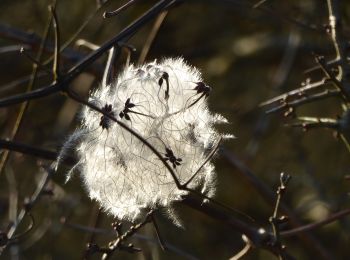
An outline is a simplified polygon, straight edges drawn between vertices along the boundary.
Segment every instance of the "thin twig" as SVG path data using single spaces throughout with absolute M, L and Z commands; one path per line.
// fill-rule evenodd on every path
M 340 133 L 340 137 L 344 144 L 348 152 L 350 153 L 350 144 L 348 140 L 347 139 L 344 134 Z
M 285 126 L 300 127 L 304 129 L 302 130 L 308 131 L 306 130 L 317 128 L 327 128 L 337 130 L 339 130 L 339 125 L 338 120 L 330 118 L 326 118 L 308 117 L 299 117 L 296 119 L 300 121 L 299 122 L 288 124 Z
M 67 88 L 72 81 L 74 79 L 91 64 L 107 51 L 125 38 L 130 37 L 136 33 L 144 24 L 148 22 L 161 12 L 162 12 L 164 8 L 168 8 L 176 3 L 176 0 L 161 0 L 151 8 L 139 18 L 130 25 L 123 30 L 116 36 L 104 44 L 97 50 L 91 53 L 82 60 L 72 68 L 68 72 L 66 75 L 62 76 L 60 82 L 55 82 L 46 87 L 35 90 L 28 93 L 16 95 L 6 98 L 0 99 L 0 107 L 5 107 L 16 104 L 24 102 L 30 100 L 41 98 L 61 91 L 65 88 Z
M 109 50 L 108 55 L 108 57 L 106 67 L 103 75 L 102 82 L 102 86 L 107 86 L 111 83 L 113 75 L 113 69 L 115 58 L 117 52 L 120 52 L 119 48 L 115 47 L 113 47 Z
M 109 243 L 107 250 L 102 257 L 103 260 L 108 259 L 114 252 L 115 251 L 122 248 L 123 250 L 123 244 L 125 240 L 132 236 L 140 229 L 146 224 L 151 222 L 152 221 L 151 216 L 153 213 L 153 211 L 150 211 L 146 216 L 144 220 L 144 221 L 132 226 L 122 235 L 118 236 L 119 237 L 115 240 Z M 132 251 L 134 248 L 132 244 L 129 244 L 127 247 Z
M 12 41 L 19 42 L 21 46 L 25 47 L 26 49 L 30 48 L 33 51 L 39 49 L 43 39 L 33 32 L 29 32 L 13 27 L 9 25 L 0 23 L 0 38 L 7 39 Z M 62 51 L 62 56 L 67 59 L 71 59 L 75 60 L 80 58 L 84 55 L 71 48 L 67 48 L 66 50 Z M 48 41 L 45 45 L 43 51 L 50 53 L 53 51 L 54 44 Z M 44 62 L 45 66 L 48 62 Z
M 45 190 L 46 186 L 50 179 L 52 174 L 54 173 L 54 169 L 52 168 L 47 168 L 49 169 L 45 169 L 45 172 L 42 177 L 35 191 L 29 200 L 25 203 L 24 207 L 20 212 L 18 215 L 16 220 L 11 227 L 7 233 L 7 237 L 9 241 L 10 240 L 15 237 L 15 232 L 16 232 L 19 225 L 23 220 L 24 218 L 36 204 L 41 196 L 41 195 Z M 0 257 L 6 248 L 7 248 L 8 244 L 5 244 L 4 246 L 0 248 Z
M 289 219 L 285 216 L 278 217 L 282 198 L 285 193 L 289 180 L 290 182 L 291 176 L 283 173 L 281 173 L 280 176 L 280 184 L 278 188 L 276 193 L 277 197 L 273 214 L 269 219 L 270 225 L 271 223 L 274 238 L 273 241 L 274 246 L 278 249 L 278 256 L 280 260 L 291 258 L 291 256 L 288 256 L 286 252 L 285 247 L 282 243 L 280 239 L 280 224 L 284 223 Z
M 243 235 L 242 237 L 244 242 L 245 242 L 245 244 L 244 248 L 240 250 L 237 254 L 230 258 L 230 260 L 238 260 L 240 259 L 248 253 L 249 249 L 253 248 L 252 247 L 252 246 L 249 240 L 246 236 Z
M 27 58 L 34 64 L 39 68 L 37 69 L 41 69 L 48 75 L 52 75 L 51 69 L 50 71 L 46 66 L 42 64 L 30 55 L 25 49 L 25 48 L 22 47 L 20 50 L 20 53 L 24 55 Z
M 331 90 L 327 89 L 323 91 L 322 92 L 313 94 L 311 95 L 305 94 L 301 97 L 293 101 L 287 101 L 277 106 L 266 111 L 267 114 L 280 112 L 292 109 L 294 111 L 295 108 L 304 104 L 310 103 L 315 101 L 324 99 L 336 96 L 339 96 L 340 92 L 339 90 Z
M 266 0 L 259 0 L 255 5 L 254 3 L 253 8 L 257 8 L 264 4 L 264 3 L 268 1 Z
M 26 103 L 21 104 L 16 120 L 11 132 L 9 139 L 14 140 L 21 126 L 22 120 L 26 111 L 28 106 L 28 102 L 24 102 Z M 44 35 L 43 40 L 41 43 L 38 54 L 36 60 L 40 63 L 41 58 L 43 53 L 44 47 L 48 38 L 49 30 L 52 20 L 52 16 L 48 17 L 48 21 L 44 30 Z M 35 84 L 38 71 L 38 66 L 35 64 L 33 64 L 32 73 L 30 80 L 27 87 L 26 92 L 30 92 L 33 88 Z M 2 154 L 0 162 L 0 175 L 3 170 L 5 165 L 6 165 L 9 155 L 9 151 L 7 150 Z M 27 100 L 22 100 L 25 101 L 29 101 Z
M 65 226 L 69 228 L 83 232 L 98 234 L 105 235 L 115 235 L 115 231 L 101 228 L 95 228 L 75 223 L 68 222 L 64 217 L 62 220 L 61 218 L 61 223 Z M 188 252 L 185 251 L 168 242 L 164 242 L 164 245 L 168 251 L 172 252 L 179 256 L 183 257 L 190 260 L 197 260 L 199 259 Z M 159 241 L 150 237 L 141 234 L 135 233 L 132 237 L 136 239 L 146 241 L 151 243 L 155 245 L 159 245 L 160 247 Z
M 54 161 L 57 159 L 58 153 L 59 152 L 48 150 L 47 150 L 29 145 L 13 141 L 0 139 L 0 148 L 3 149 L 33 156 L 43 159 Z M 70 165 L 75 165 L 76 161 L 73 157 L 69 156 L 66 156 L 63 162 Z
M 104 18 L 109 18 L 115 16 L 119 14 L 123 11 L 127 9 L 129 7 L 136 3 L 139 0 L 129 0 L 128 2 L 117 9 L 113 11 L 109 11 L 109 12 L 106 11 L 103 15 Z
M 5 173 L 8 185 L 9 196 L 8 197 L 8 205 L 9 203 L 8 210 L 8 218 L 11 223 L 14 222 L 17 216 L 19 195 L 18 193 L 16 177 L 12 169 L 11 168 L 7 170 L 6 169 Z
M 298 97 L 305 94 L 307 91 L 311 91 L 319 88 L 326 85 L 328 82 L 324 81 L 326 80 L 322 80 L 312 83 L 307 82 L 306 85 L 278 96 L 268 100 L 264 102 L 259 105 L 260 107 L 265 106 L 272 105 L 275 103 L 284 103 L 292 99 L 293 98 Z
M 223 146 L 220 150 L 220 155 L 225 156 L 229 163 L 239 170 L 240 176 L 247 180 L 258 193 L 267 203 L 269 206 L 274 200 L 275 195 L 272 190 L 261 180 L 257 176 L 251 169 L 240 160 L 231 152 L 225 148 Z M 319 241 L 311 234 L 306 232 L 307 233 L 299 233 L 299 239 L 301 240 L 311 248 L 317 253 L 318 257 L 327 260 L 332 259 L 331 255 Z M 294 226 L 299 226 L 302 224 L 299 220 L 297 215 L 286 205 L 281 200 L 280 206 L 284 214 L 288 215 L 290 224 Z
M 248 224 L 239 220 L 235 218 L 230 214 L 221 208 L 217 208 L 211 204 L 201 202 L 192 196 L 187 196 L 182 202 L 187 205 L 194 209 L 215 219 L 223 222 L 233 229 L 236 233 L 237 232 L 244 234 L 251 242 L 254 247 L 256 247 L 267 250 L 276 255 L 277 256 L 281 254 L 281 249 L 274 244 L 273 243 L 273 234 L 272 234 L 264 229 L 253 224 Z M 284 255 L 287 257 L 284 259 L 293 259 L 288 254 L 284 252 Z
M 298 20 L 295 19 L 279 11 L 276 11 L 272 9 L 267 8 L 263 6 L 257 6 L 255 9 L 253 5 L 245 1 L 237 0 L 221 0 L 221 1 L 233 4 L 237 6 L 239 6 L 249 10 L 253 9 L 258 11 L 262 13 L 271 19 L 272 18 L 278 20 L 278 22 L 282 22 L 286 23 L 290 25 L 296 26 L 299 28 L 305 29 L 309 31 L 316 32 L 325 33 L 324 29 L 312 24 L 308 24 L 302 21 Z
M 345 101 L 350 101 L 350 97 L 343 85 L 343 83 L 337 79 L 337 77 L 333 75 L 333 73 L 327 68 L 326 63 L 324 57 L 317 55 L 316 54 L 315 58 L 317 62 L 320 66 L 323 71 L 328 78 L 333 82 L 340 92 Z
M 31 77 L 32 79 L 32 74 L 31 74 L 21 77 L 20 77 L 15 80 L 1 86 L 0 87 L 0 93 L 3 94 L 9 91 L 11 91 L 15 89 L 17 87 L 30 81 Z M 37 79 L 41 79 L 48 76 L 46 72 L 38 72 L 37 75 Z M 50 73 L 51 75 L 51 72 Z
M 138 60 L 138 64 L 143 64 L 146 58 L 154 40 L 157 34 L 167 15 L 168 11 L 166 10 L 161 13 L 158 16 L 152 28 L 151 32 L 150 32 L 142 49 Z
M 222 140 L 222 137 L 220 137 L 216 144 L 211 151 L 207 157 L 195 173 L 190 177 L 188 181 L 187 181 L 183 184 L 186 188 L 198 174 L 202 169 L 212 158 L 215 155 L 219 148 L 219 146 Z
M 323 220 L 313 223 L 308 224 L 300 227 L 285 231 L 283 231 L 279 234 L 283 237 L 287 237 L 296 235 L 300 233 L 304 233 L 308 231 L 314 230 L 318 228 L 338 220 L 349 215 L 350 215 L 350 209 L 345 209 L 330 216 Z
M 54 82 L 56 82 L 60 76 L 60 71 L 59 67 L 60 63 L 60 32 L 59 27 L 58 20 L 55 8 L 54 6 L 50 6 L 49 9 L 52 15 L 53 19 L 54 36 L 55 43 L 54 47 L 54 55 L 53 66 L 52 70 L 54 78 Z
M 347 60 L 348 56 L 348 52 L 347 41 L 343 35 L 341 24 L 342 26 L 340 15 L 339 4 L 339 0 L 326 0 L 328 9 L 329 17 L 329 30 L 335 51 L 336 56 L 335 59 L 339 61 L 338 69 L 338 73 L 336 77 L 337 81 L 340 83 L 338 87 L 340 87 L 343 93 L 346 98 L 347 102 L 350 102 L 350 83 L 349 78 L 350 66 Z M 335 83 L 337 82 L 332 79 Z
M 287 186 L 288 183 L 291 177 L 290 175 L 287 175 L 281 172 L 280 177 L 280 184 L 278 188 L 276 193 L 277 197 L 274 210 L 272 215 L 269 220 L 271 224 L 276 243 L 280 243 L 280 236 L 279 225 L 281 220 L 278 216 L 282 198 L 285 193 Z
M 159 244 L 159 245 L 163 251 L 166 251 L 167 249 L 165 242 L 163 240 L 161 235 L 160 234 L 160 230 L 159 226 L 155 217 L 155 214 L 152 214 L 151 217 L 152 221 L 157 237 Z

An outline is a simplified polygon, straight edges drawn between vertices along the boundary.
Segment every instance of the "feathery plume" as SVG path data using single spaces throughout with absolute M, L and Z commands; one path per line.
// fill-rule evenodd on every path
M 164 159 L 173 169 L 179 182 L 183 184 L 189 181 L 188 188 L 199 189 L 208 196 L 213 196 L 215 189 L 215 175 L 214 168 L 208 157 L 214 154 L 221 139 L 234 137 L 230 135 L 221 135 L 212 127 L 218 123 L 227 123 L 226 119 L 220 115 L 209 113 L 206 100 L 211 90 L 203 81 L 200 73 L 197 69 L 186 64 L 182 58 L 166 59 L 162 63 L 152 62 L 138 67 L 128 66 L 120 75 L 115 83 L 108 86 L 102 86 L 91 94 L 89 101 L 101 107 L 105 112 L 123 122 L 130 128 L 137 132 L 162 154 Z M 173 178 L 161 160 L 137 138 L 104 115 L 85 107 L 82 112 L 81 128 L 75 132 L 71 138 L 75 143 L 64 146 L 75 148 L 78 158 L 78 162 L 74 169 L 79 168 L 86 188 L 91 198 L 99 202 L 106 211 L 120 220 L 134 221 L 144 216 L 151 209 L 167 209 L 172 213 L 171 204 L 180 200 L 188 192 L 178 189 Z M 169 213 L 170 217 L 177 223 L 176 215 Z M 62 151 L 63 158 L 66 152 L 64 147 Z

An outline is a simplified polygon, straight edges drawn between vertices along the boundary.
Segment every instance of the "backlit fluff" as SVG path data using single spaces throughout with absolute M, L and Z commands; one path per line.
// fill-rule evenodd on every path
M 90 95 L 89 101 L 98 106 L 127 125 L 138 133 L 160 152 L 169 165 L 173 168 L 180 183 L 185 183 L 202 166 L 198 174 L 187 187 L 199 189 L 208 196 L 212 196 L 215 191 L 215 177 L 214 168 L 211 162 L 204 163 L 210 153 L 222 138 L 232 137 L 218 134 L 212 126 L 216 123 L 225 123 L 226 119 L 220 115 L 210 113 L 207 106 L 206 98 L 211 90 L 202 80 L 200 72 L 196 69 L 186 64 L 180 57 L 176 59 L 165 59 L 162 63 L 153 62 L 138 67 L 128 66 L 120 75 L 115 82 L 109 86 L 102 86 Z M 173 202 L 180 201 L 187 192 L 177 188 L 172 177 L 162 162 L 152 151 L 133 135 L 100 113 L 85 107 L 82 112 L 81 127 L 70 138 L 62 150 L 62 158 L 69 148 L 74 148 L 78 157 L 78 162 L 69 173 L 68 178 L 74 169 L 78 168 L 90 197 L 99 202 L 103 209 L 120 220 L 134 221 L 143 217 L 150 209 L 164 209 L 171 212 L 171 206 Z

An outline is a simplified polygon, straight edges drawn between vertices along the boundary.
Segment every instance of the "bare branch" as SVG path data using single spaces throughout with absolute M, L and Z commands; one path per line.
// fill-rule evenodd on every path
M 44 193 L 46 186 L 50 179 L 52 174 L 54 173 L 54 169 L 52 168 L 47 168 L 49 169 L 45 169 L 45 173 L 43 175 L 41 180 L 31 198 L 26 201 L 24 206 L 23 208 L 18 215 L 16 220 L 12 225 L 6 235 L 8 241 L 12 241 L 10 240 L 15 237 L 15 233 L 17 230 L 20 224 L 23 220 L 24 218 L 36 204 L 43 193 Z M 0 248 L 0 256 L 8 246 L 8 243 L 7 243 Z
M 284 223 L 288 221 L 288 217 L 284 216 L 278 217 L 279 213 L 280 206 L 282 198 L 285 193 L 288 184 L 292 176 L 282 173 L 280 175 L 280 184 L 278 188 L 276 193 L 277 197 L 273 214 L 269 219 L 269 221 L 271 224 L 274 238 L 272 243 L 273 243 L 275 247 L 279 250 L 278 255 L 280 260 L 286 259 L 290 259 L 291 257 L 287 255 L 286 250 L 285 252 L 286 247 L 282 243 L 280 239 L 280 224 Z
M 243 240 L 245 243 L 245 245 L 243 249 L 235 255 L 229 259 L 232 260 L 238 260 L 240 259 L 248 253 L 249 249 L 253 248 L 252 247 L 252 246 L 248 238 L 244 235 L 242 235 Z
M 297 127 L 301 127 L 305 130 L 307 130 L 317 128 L 327 128 L 337 130 L 339 130 L 339 124 L 337 120 L 329 118 L 325 118 L 307 117 L 298 117 L 297 120 L 301 121 L 299 122 L 298 122 L 286 125 L 288 126 Z
M 116 36 L 104 44 L 97 50 L 93 52 L 87 56 L 72 68 L 69 71 L 66 75 L 62 76 L 58 82 L 55 82 L 48 86 L 32 91 L 28 93 L 16 95 L 11 97 L 0 99 L 0 107 L 4 107 L 20 103 L 26 101 L 44 97 L 63 90 L 67 88 L 72 81 L 74 79 L 91 64 L 108 50 L 114 46 L 120 41 L 126 40 L 124 38 L 129 38 L 146 23 L 148 22 L 161 12 L 164 8 L 168 8 L 176 3 L 176 0 L 161 0 L 155 5 L 151 8 L 143 15 L 122 31 Z
M 13 127 L 10 135 L 10 139 L 13 140 L 15 139 L 20 128 L 22 123 L 22 120 L 26 111 L 28 107 L 28 102 L 24 102 L 26 103 L 21 104 L 19 111 L 17 115 L 15 123 Z M 40 45 L 39 51 L 36 59 L 40 65 L 40 61 L 43 54 L 44 47 L 48 38 L 49 30 L 52 20 L 52 16 L 50 16 L 45 27 L 43 40 Z M 34 63 L 33 65 L 31 78 L 27 86 L 26 91 L 29 92 L 33 89 L 34 85 L 35 84 L 38 71 L 38 66 Z M 0 161 L 0 175 L 3 170 L 6 164 L 9 157 L 9 152 L 7 149 L 2 155 Z
M 17 152 L 37 157 L 43 159 L 54 161 L 57 159 L 58 152 L 54 151 L 47 150 L 40 148 L 39 148 L 25 144 L 13 141 L 6 140 L 0 139 L 0 148 L 3 149 Z M 65 157 L 64 162 L 70 165 L 72 165 L 76 163 L 76 161 L 73 157 L 69 156 Z
M 316 82 L 312 83 L 308 82 L 303 86 L 299 88 L 288 92 L 279 96 L 273 98 L 260 104 L 259 106 L 265 106 L 272 105 L 275 103 L 283 103 L 297 97 L 304 95 L 307 91 L 311 91 L 319 88 L 326 85 L 328 83 L 324 80 L 323 80 Z
M 327 89 L 319 93 L 311 94 L 312 95 L 305 94 L 299 98 L 293 101 L 288 101 L 284 102 L 281 104 L 266 111 L 267 114 L 279 112 L 284 111 L 290 112 L 294 112 L 295 108 L 304 104 L 310 103 L 315 101 L 324 99 L 336 96 L 339 96 L 340 92 L 339 90 L 331 90 Z
M 145 60 L 147 56 L 153 42 L 159 30 L 167 15 L 168 11 L 163 11 L 163 12 L 159 14 L 156 20 L 150 33 L 149 34 L 147 39 L 143 47 L 138 60 L 138 64 L 142 64 Z
M 283 231 L 279 234 L 283 237 L 287 237 L 296 235 L 300 233 L 301 232 L 305 232 L 317 229 L 318 228 L 338 220 L 349 215 L 350 215 L 350 209 L 345 209 L 330 216 L 323 220 L 313 223 L 308 224 L 297 228 L 285 231 Z
M 104 18 L 109 18 L 117 15 L 128 8 L 129 7 L 136 3 L 139 0 L 130 0 L 125 4 L 123 5 L 119 8 L 114 11 L 107 12 L 107 10 L 103 15 Z

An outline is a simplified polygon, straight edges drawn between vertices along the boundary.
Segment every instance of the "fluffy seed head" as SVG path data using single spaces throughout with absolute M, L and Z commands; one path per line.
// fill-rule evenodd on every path
M 220 139 L 230 137 L 226 135 L 221 135 L 212 127 L 216 123 L 227 123 L 226 119 L 220 115 L 210 113 L 207 106 L 206 100 L 211 88 L 204 83 L 198 70 L 186 64 L 180 57 L 176 59 L 165 59 L 162 63 L 153 62 L 137 67 L 128 65 L 113 85 L 107 86 L 102 86 L 91 94 L 89 101 L 102 108 L 105 112 L 119 120 L 138 133 L 162 154 L 163 158 L 173 169 L 180 183 L 186 183 L 197 172 L 194 178 L 189 182 L 188 187 L 195 189 L 199 189 L 208 196 L 212 196 L 215 191 L 215 179 L 214 168 L 208 157 L 216 147 Z M 76 166 L 71 169 L 79 168 L 86 188 L 91 198 L 99 202 L 105 210 L 120 220 L 134 221 L 144 216 L 148 210 L 164 208 L 171 210 L 171 204 L 176 201 L 180 201 L 187 192 L 177 188 L 173 178 L 161 160 L 146 146 L 132 134 L 107 117 L 85 106 L 82 112 L 81 128 L 75 132 L 67 143 L 66 147 L 74 145 L 79 160 Z

